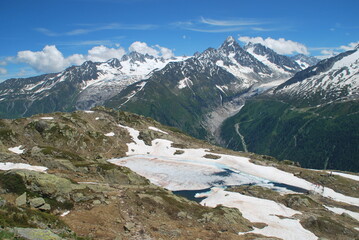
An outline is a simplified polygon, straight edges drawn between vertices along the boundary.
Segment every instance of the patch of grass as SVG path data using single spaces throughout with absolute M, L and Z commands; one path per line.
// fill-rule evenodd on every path
M 178 133 L 187 135 L 187 134 L 183 132 L 183 131 L 178 128 L 169 126 L 167 126 L 167 129 L 175 133 Z
M 97 168 L 100 170 L 104 170 L 104 171 L 116 169 L 120 170 L 122 169 L 119 169 L 116 165 L 108 163 L 109 164 L 103 163 L 99 163 L 101 164 L 97 164 Z
M 15 238 L 15 234 L 5 230 L 0 230 L 0 239 L 6 239 L 10 240 L 17 239 L 19 238 Z
M 52 209 L 62 209 L 69 210 L 73 209 L 74 205 L 74 203 L 72 201 L 66 200 L 64 202 L 60 202 L 55 199 L 51 198 L 43 197 L 44 198 L 46 203 L 50 204 Z
M 176 150 L 174 154 L 175 155 L 180 155 L 184 153 L 184 151 L 182 150 Z
M 18 208 L 12 205 L 8 204 L 5 205 L 5 206 L 0 209 L 0 226 L 5 227 L 36 227 L 32 222 L 31 224 L 29 217 L 26 212 L 22 211 Z
M 11 141 L 12 137 L 16 134 L 10 129 L 5 128 L 1 129 L 0 130 L 0 140 L 5 141 Z
M 207 154 L 203 156 L 204 158 L 213 159 L 219 159 L 222 157 L 217 155 L 211 154 Z
M 9 192 L 18 194 L 19 195 L 20 195 L 27 191 L 25 183 L 22 178 L 22 177 L 16 174 L 11 174 L 1 173 L 0 176 L 0 183 L 1 187 L 5 189 Z
M 185 144 L 173 143 L 172 142 L 171 147 L 176 148 L 186 149 L 187 147 Z
M 48 146 L 40 146 L 41 150 L 42 153 L 46 155 L 50 155 L 56 158 L 65 159 L 72 161 L 84 161 L 84 159 L 77 154 L 74 153 L 69 151 L 59 149 L 54 147 Z

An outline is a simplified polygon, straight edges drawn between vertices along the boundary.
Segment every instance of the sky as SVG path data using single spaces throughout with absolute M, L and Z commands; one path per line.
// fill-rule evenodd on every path
M 249 42 L 261 43 L 281 54 L 288 55 L 303 54 L 325 58 L 350 49 L 359 44 L 359 0 L 303 0 L 299 1 L 287 0 L 121 0 L 0 0 L 0 81 L 11 78 L 29 77 L 52 72 L 59 72 L 72 65 L 79 65 L 85 61 L 105 61 L 114 57 L 120 58 L 130 51 L 136 51 L 166 58 L 185 55 L 190 56 L 197 52 L 201 52 L 210 47 L 218 48 L 228 36 L 233 36 L 242 46 Z

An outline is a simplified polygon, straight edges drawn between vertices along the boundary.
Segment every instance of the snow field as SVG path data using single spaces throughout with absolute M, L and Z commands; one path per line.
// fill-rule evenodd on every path
M 209 149 L 178 149 L 171 146 L 172 142 L 164 139 L 154 139 L 151 146 L 146 145 L 142 140 L 138 139 L 139 131 L 130 127 L 120 125 L 118 126 L 127 129 L 134 142 L 128 143 L 127 157 L 107 160 L 114 164 L 127 167 L 148 179 L 155 184 L 173 191 L 180 190 L 195 190 L 211 188 L 210 192 L 196 195 L 196 197 L 207 197 L 200 204 L 212 207 L 220 205 L 237 208 L 242 212 L 244 217 L 253 222 L 263 222 L 269 225 L 261 229 L 257 228 L 250 232 L 291 240 L 298 239 L 318 239 L 315 235 L 302 227 L 298 219 L 292 216 L 301 213 L 273 201 L 247 196 L 237 193 L 224 191 L 223 186 L 249 184 L 254 184 L 276 190 L 283 194 L 294 193 L 288 189 L 274 186 L 271 182 L 283 183 L 315 192 L 333 200 L 359 206 L 359 199 L 338 193 L 329 188 L 319 188 L 313 184 L 290 173 L 282 171 L 274 167 L 257 165 L 250 162 L 248 158 L 215 153 L 221 158 L 217 159 L 208 159 L 203 156 L 209 153 Z M 327 207 L 331 211 L 341 212 L 345 212 L 357 219 L 357 213 L 342 209 Z M 182 154 L 174 154 L 177 150 L 182 150 Z
M 24 169 L 34 171 L 42 172 L 46 172 L 47 168 L 42 166 L 34 166 L 27 164 L 21 163 L 3 162 L 5 163 L 0 163 L 0 170 L 7 171 L 7 170 L 18 169 Z
M 12 152 L 17 154 L 21 154 L 24 153 L 24 149 L 22 149 L 22 145 L 19 145 L 19 146 L 11 148 L 8 148 L 8 150 Z
M 252 222 L 262 222 L 269 225 L 261 229 L 257 228 L 247 233 L 253 233 L 262 234 L 266 236 L 271 236 L 289 240 L 305 239 L 307 240 L 318 239 L 315 235 L 309 231 L 303 228 L 298 219 L 294 219 L 293 216 L 301 213 L 292 209 L 288 208 L 283 205 L 270 200 L 262 199 L 244 195 L 233 192 L 228 192 L 220 188 L 212 188 L 211 192 L 203 194 L 198 194 L 198 197 L 208 197 L 202 201 L 201 204 L 206 206 L 215 207 L 220 204 L 224 206 L 236 208 L 240 210 L 244 217 Z M 244 234 L 243 232 L 238 234 Z
M 106 135 L 104 136 L 110 137 L 115 136 L 115 133 L 114 132 L 110 132 L 103 135 Z
M 344 213 L 348 214 L 349 215 L 358 221 L 359 221 L 359 213 L 357 212 L 355 212 L 341 208 L 325 206 L 323 206 L 327 209 L 335 213 L 340 215 Z
M 149 126 L 148 129 L 159 132 L 163 133 L 168 135 L 168 133 L 155 127 Z

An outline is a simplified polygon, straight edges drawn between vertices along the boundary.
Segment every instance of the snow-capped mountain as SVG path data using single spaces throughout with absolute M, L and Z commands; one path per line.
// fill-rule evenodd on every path
M 178 94 L 191 88 L 192 93 L 197 95 L 207 86 L 206 92 L 201 93 L 202 98 L 211 99 L 207 96 L 218 92 L 215 102 L 206 101 L 207 105 L 212 106 L 224 103 L 234 96 L 240 94 L 254 86 L 275 81 L 284 81 L 290 78 L 295 72 L 300 70 L 296 63 L 284 56 L 279 55 L 264 46 L 256 44 L 249 45 L 243 48 L 237 43 L 233 37 L 228 37 L 224 43 L 217 49 L 209 48 L 202 53 L 198 53 L 191 57 L 178 57 L 170 59 L 159 58 L 134 52 L 125 55 L 120 59 L 111 59 L 105 62 L 94 62 L 88 61 L 79 66 L 73 66 L 59 73 L 49 74 L 23 79 L 10 79 L 0 84 L 0 112 L 2 117 L 18 117 L 29 116 L 36 113 L 59 111 L 70 111 L 78 109 L 88 109 L 94 106 L 104 104 L 107 100 L 115 98 L 118 104 L 113 107 L 121 106 L 133 100 L 139 89 L 147 93 L 147 82 L 161 79 L 162 83 L 169 82 L 174 89 L 169 90 Z
M 255 57 L 255 58 L 263 63 L 269 67 L 273 72 L 278 74 L 282 74 L 285 76 L 290 76 L 290 75 L 299 71 L 302 70 L 301 66 L 296 62 L 294 61 L 289 57 L 282 55 L 277 54 L 276 52 L 260 44 L 256 44 L 250 43 L 244 47 L 245 50 Z
M 88 61 L 79 66 L 70 67 L 59 73 L 49 74 L 23 79 L 10 79 L 0 84 L 0 107 L 2 114 L 6 117 L 15 117 L 28 116 L 36 113 L 58 111 L 68 111 L 78 109 L 87 109 L 99 105 L 119 92 L 126 87 L 140 80 L 145 79 L 151 76 L 153 72 L 163 68 L 168 62 L 175 61 L 182 61 L 182 57 L 170 59 L 156 58 L 147 54 L 145 55 L 136 52 L 132 52 L 123 56 L 121 60 L 117 59 L 111 59 L 106 62 L 94 62 Z
M 302 70 L 300 66 L 288 57 L 276 53 L 272 50 L 260 44 L 249 44 L 243 48 L 237 43 L 233 37 L 228 37 L 224 43 L 217 49 L 209 48 L 201 54 L 195 55 L 199 60 L 207 64 L 211 63 L 215 65 L 219 66 L 232 74 L 238 78 L 243 80 L 244 84 L 248 87 L 254 84 L 269 82 L 279 80 L 285 80 L 291 77 L 296 72 Z
M 303 166 L 310 168 L 338 169 L 358 171 L 359 167 L 358 156 L 359 132 L 357 124 L 359 120 L 358 110 L 359 106 L 359 50 L 355 49 L 324 60 L 315 65 L 297 73 L 290 79 L 273 90 L 247 100 L 243 108 L 235 115 L 227 119 L 221 127 L 221 137 L 223 146 L 236 150 L 247 151 L 270 155 L 282 160 L 287 159 L 297 161 Z
M 84 82 L 79 98 L 76 104 L 76 109 L 88 109 L 94 106 L 103 104 L 102 103 L 106 100 L 112 97 L 128 86 L 136 82 L 149 78 L 153 72 L 161 69 L 168 63 L 172 61 L 180 61 L 185 59 L 181 57 L 169 59 L 156 58 L 147 54 L 145 55 L 136 52 L 132 52 L 123 56 L 121 60 L 115 59 L 111 59 L 104 63 L 96 63 L 97 73 L 97 78 L 92 79 L 89 81 Z
M 303 71 L 298 73 L 292 78 L 280 86 L 275 91 L 276 96 L 286 96 L 291 98 L 300 99 L 304 103 L 311 105 L 321 103 L 327 103 L 331 101 L 357 99 L 359 95 L 359 49 L 348 51 L 331 58 L 323 60 L 316 65 L 308 68 Z
M 309 67 L 317 64 L 320 60 L 317 58 L 312 56 L 308 56 L 303 54 L 298 54 L 291 57 L 291 59 L 295 61 L 303 70 Z
M 140 83 L 133 84 L 105 103 L 106 106 L 127 110 L 151 117 L 165 124 L 178 127 L 198 137 L 206 137 L 207 131 L 212 135 L 226 117 L 232 115 L 239 110 L 243 103 L 242 96 L 251 89 L 275 81 L 277 85 L 290 78 L 293 74 L 301 69 L 299 65 L 287 57 L 279 55 L 273 51 L 259 44 L 247 46 L 247 50 L 239 45 L 233 37 L 228 37 L 218 49 L 210 48 L 201 53 L 196 53 L 193 57 L 181 62 L 173 62 Z

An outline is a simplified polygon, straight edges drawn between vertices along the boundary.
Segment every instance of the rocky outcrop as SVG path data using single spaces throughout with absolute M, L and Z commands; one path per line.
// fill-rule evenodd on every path
M 21 206 L 26 205 L 27 201 L 27 196 L 25 191 L 23 194 L 16 198 L 15 202 L 16 206 Z
M 55 234 L 49 230 L 45 230 L 32 228 L 14 228 L 13 231 L 16 237 L 27 240 L 61 240 L 64 239 Z

